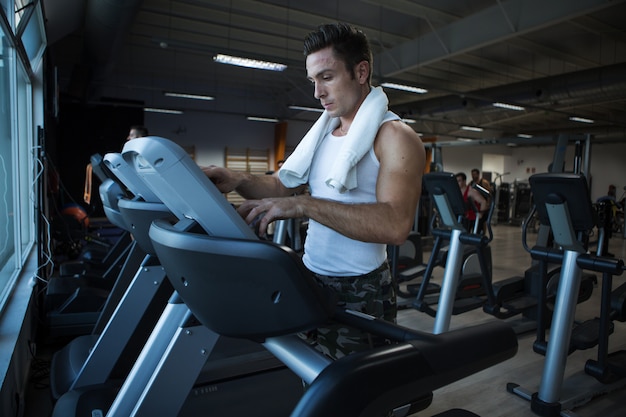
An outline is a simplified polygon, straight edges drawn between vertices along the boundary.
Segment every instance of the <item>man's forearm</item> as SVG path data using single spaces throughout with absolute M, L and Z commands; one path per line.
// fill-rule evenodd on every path
M 384 203 L 373 203 L 347 204 L 308 197 L 303 197 L 301 204 L 304 215 L 348 237 L 356 240 L 389 244 L 399 244 L 405 241 L 412 224 L 412 216 L 403 215 L 393 208 L 392 204 Z
M 272 175 L 255 175 L 248 173 L 240 172 L 240 177 L 234 190 L 246 199 L 258 199 L 272 197 L 279 197 L 292 195 L 295 191 L 285 188 L 278 178 Z

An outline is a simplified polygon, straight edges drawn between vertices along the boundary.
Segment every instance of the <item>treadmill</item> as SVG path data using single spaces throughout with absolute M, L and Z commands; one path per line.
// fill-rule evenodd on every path
M 54 355 L 51 376 L 51 389 L 54 399 L 58 399 L 53 414 L 58 416 L 91 415 L 91 410 L 100 410 L 104 412 L 108 409 L 171 296 L 172 288 L 154 252 L 147 232 L 153 219 L 172 216 L 169 211 L 118 154 L 106 154 L 105 161 L 112 172 L 129 190 L 134 190 L 132 199 L 120 198 L 116 204 L 116 216 L 123 219 L 145 257 L 107 323 L 103 324 L 103 333 L 78 338 Z M 178 415 L 198 415 L 199 410 L 222 407 L 227 403 L 236 404 L 238 411 L 228 415 L 243 416 L 255 412 L 261 402 L 270 402 L 270 397 L 259 388 L 279 388 L 284 394 L 283 402 L 272 399 L 268 412 L 279 416 L 286 410 L 291 409 L 302 393 L 302 383 L 286 367 L 260 346 L 251 342 L 223 337 L 217 340 L 215 348 L 204 360 L 196 379 L 191 381 L 191 386 L 182 391 L 182 408 Z M 247 391 L 250 402 L 233 401 L 233 397 Z
M 278 398 L 283 401 L 288 395 L 270 379 L 252 386 L 252 391 L 269 389 L 272 394 L 261 403 L 238 390 L 231 403 L 214 406 L 206 402 L 197 410 L 214 415 L 233 415 L 233 409 L 246 402 L 254 408 L 253 415 L 336 416 L 377 415 L 380 411 L 394 409 L 402 416 L 428 406 L 433 390 L 509 358 L 517 351 L 517 340 L 510 326 L 497 322 L 434 336 L 337 308 L 333 299 L 316 284 L 298 256 L 288 248 L 260 240 L 183 150 L 168 139 L 148 137 L 127 142 L 122 155 L 176 217 L 175 221 L 155 220 L 149 231 L 156 252 L 175 290 L 159 321 L 108 411 L 106 416 L 123 416 L 184 415 L 186 403 L 201 370 L 213 355 L 221 340 L 227 338 L 264 347 L 291 369 L 302 394 L 301 380 L 310 386 L 296 405 L 283 413 L 267 411 Z M 328 320 L 340 320 L 393 338 L 397 343 L 370 351 L 351 355 L 333 362 L 298 337 L 296 333 L 317 327 Z M 393 379 L 380 377 L 393 372 Z M 487 336 L 492 343 L 483 344 Z

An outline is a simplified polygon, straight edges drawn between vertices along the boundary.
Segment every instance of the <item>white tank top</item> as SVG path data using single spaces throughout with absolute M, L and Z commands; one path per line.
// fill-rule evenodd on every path
M 354 276 L 368 273 L 379 267 L 386 258 L 386 244 L 364 242 L 351 239 L 311 219 L 309 223 L 304 250 L 303 263 L 312 271 L 319 274 L 333 276 Z M 341 193 L 325 184 L 325 180 L 335 158 L 342 146 L 343 137 L 336 137 L 329 132 L 318 147 L 312 161 L 309 176 L 309 186 L 312 197 L 347 203 L 376 203 L 376 184 L 380 164 L 376 157 L 373 146 L 356 166 L 358 188 Z

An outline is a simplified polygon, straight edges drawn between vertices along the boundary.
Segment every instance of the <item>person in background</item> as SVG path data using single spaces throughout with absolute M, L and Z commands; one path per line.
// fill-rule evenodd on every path
M 608 249 L 609 242 L 613 231 L 613 222 L 617 214 L 617 211 L 620 205 L 617 201 L 616 190 L 616 186 L 611 183 L 608 187 L 607 195 L 600 197 L 595 201 L 598 203 L 602 203 L 604 210 L 604 221 L 602 226 L 604 232 L 601 252 L 600 256 L 614 257 L 614 254 L 609 252 Z
M 457 182 L 459 185 L 466 207 L 466 211 L 464 217 L 464 225 L 466 230 L 470 232 L 474 231 L 474 225 L 478 215 L 479 217 L 479 221 L 477 231 L 483 234 L 484 226 L 484 220 L 487 204 L 487 202 L 477 190 L 467 184 L 467 177 L 465 173 L 461 172 L 456 174 Z
M 476 168 L 475 168 L 471 170 L 471 174 L 472 180 L 469 185 L 471 186 L 475 184 L 482 186 L 484 188 L 491 193 L 491 185 L 489 181 L 485 179 L 480 176 L 480 171 Z
M 264 235 L 270 222 L 281 219 L 309 218 L 302 262 L 313 274 L 319 285 L 335 292 L 341 306 L 395 322 L 397 310 L 395 289 L 387 262 L 386 244 L 403 244 L 412 228 L 416 208 L 420 195 L 425 162 L 424 147 L 417 133 L 387 108 L 388 100 L 382 88 L 371 86 L 373 65 L 370 46 L 365 33 L 347 24 L 325 24 L 306 36 L 304 43 L 307 77 L 311 82 L 314 94 L 325 110 L 276 174 L 256 176 L 215 166 L 204 167 L 205 173 L 222 192 L 236 191 L 247 199 L 237 210 L 249 223 L 258 218 L 258 233 Z M 338 358 L 355 351 L 367 349 L 384 341 L 373 341 L 371 335 L 343 326 L 331 326 L 318 329 L 316 339 L 320 350 L 331 357 Z M 345 160 L 346 151 L 360 155 L 351 162 Z M 309 193 L 297 193 L 308 186 Z
M 471 169 L 472 180 L 469 185 L 470 187 L 476 184 L 482 187 L 489 192 L 489 197 L 485 198 L 486 202 L 486 205 L 483 212 L 481 212 L 480 229 L 484 235 L 487 231 L 487 227 L 486 220 L 488 211 L 493 197 L 492 188 L 490 182 L 480 176 L 480 172 L 477 168 Z
M 139 125 L 135 125 L 130 127 L 129 133 L 125 141 L 129 141 L 136 138 L 145 137 L 149 135 L 148 129 L 146 127 Z

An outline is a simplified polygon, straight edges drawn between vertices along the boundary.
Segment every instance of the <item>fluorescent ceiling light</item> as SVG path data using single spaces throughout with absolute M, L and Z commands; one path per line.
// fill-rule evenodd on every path
M 525 110 L 525 108 L 521 106 L 515 105 L 499 102 L 495 102 L 491 104 L 495 107 L 512 110 L 521 111 Z
M 214 58 L 213 57 L 214 61 L 219 63 L 232 65 L 264 70 L 277 71 L 284 71 L 287 67 L 287 65 L 283 64 L 246 58 L 227 55 L 222 54 L 218 54 Z
M 270 122 L 275 123 L 279 122 L 279 120 L 275 118 L 258 117 L 254 116 L 249 116 L 248 115 L 247 120 L 253 121 Z
M 164 95 L 170 97 L 185 98 L 189 99 L 204 100 L 208 101 L 215 100 L 213 96 L 204 95 L 192 94 L 185 93 L 169 92 L 164 92 Z
M 460 128 L 463 130 L 479 132 L 482 132 L 483 130 L 483 129 L 479 127 L 469 126 L 461 126 Z
M 403 121 L 405 123 L 410 124 L 414 124 L 418 122 L 414 119 L 407 118 L 403 118 L 403 119 L 400 120 Z
M 459 138 L 461 137 L 457 138 L 458 141 L 467 142 L 472 142 L 473 140 L 474 139 L 466 138 Z
M 308 107 L 304 106 L 293 105 L 289 106 L 289 109 L 313 112 L 317 112 L 321 113 L 324 112 L 324 109 L 320 108 Z
M 585 118 L 572 116 L 573 117 L 569 117 L 569 120 L 583 123 L 587 123 L 591 124 L 594 123 L 594 120 Z
M 146 112 L 160 113 L 173 114 L 183 114 L 183 112 L 179 110 L 157 108 L 145 107 L 144 110 Z
M 428 92 L 428 90 L 422 88 L 411 86 L 398 84 L 394 83 L 385 82 L 381 84 L 382 87 L 387 88 L 395 89 L 405 91 L 411 92 L 419 94 L 423 94 Z
M 520 133 L 520 134 L 516 135 L 521 138 L 529 139 L 533 137 L 534 136 L 529 134 L 525 134 Z

